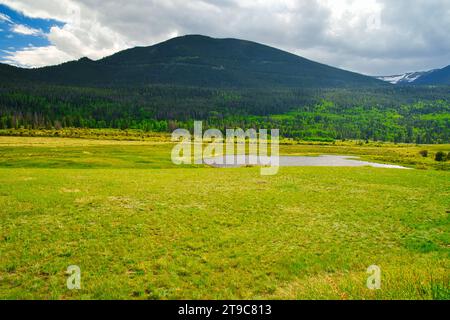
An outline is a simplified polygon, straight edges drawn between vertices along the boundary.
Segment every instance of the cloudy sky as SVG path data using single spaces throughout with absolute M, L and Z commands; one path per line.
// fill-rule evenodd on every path
M 323 63 L 370 75 L 389 75 L 412 71 L 428 70 L 450 65 L 450 1 L 446 0 L 215 0 L 0 0 L 0 62 L 23 66 L 32 67 L 56 64 L 85 56 L 97 59 L 130 47 L 151 45 L 176 36 L 188 34 L 201 34 L 223 38 L 231 37 L 255 41 L 274 46 Z

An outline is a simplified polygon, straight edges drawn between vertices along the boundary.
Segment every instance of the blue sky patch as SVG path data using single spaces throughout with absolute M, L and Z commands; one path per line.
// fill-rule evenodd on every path
M 56 26 L 62 27 L 65 24 L 57 20 L 34 18 L 27 17 L 16 11 L 4 5 L 0 5 L 0 62 L 8 55 L 8 52 L 15 52 L 30 46 L 37 47 L 41 47 L 51 45 L 46 36 L 49 32 L 51 27 Z

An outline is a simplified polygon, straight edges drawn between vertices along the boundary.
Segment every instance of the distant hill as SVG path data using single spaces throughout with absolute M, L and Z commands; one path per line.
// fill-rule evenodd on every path
M 417 79 L 414 83 L 414 84 L 435 85 L 450 85 L 450 65 L 446 67 L 441 69 L 435 70 Z
M 108 57 L 95 61 L 85 58 L 55 66 L 33 69 L 24 69 L 1 65 L 0 70 L 0 80 L 42 82 L 54 84 L 89 86 L 132 86 L 154 84 L 180 85 L 184 86 L 270 88 L 275 87 L 358 87 L 385 86 L 384 82 L 374 78 L 317 63 L 284 51 L 253 42 L 234 39 L 218 39 L 197 35 L 190 35 L 172 39 L 149 47 L 138 47 L 122 51 Z
M 421 72 L 412 72 L 399 75 L 387 76 L 379 76 L 375 78 L 394 84 L 399 84 L 403 85 L 407 84 L 416 85 L 450 85 L 450 65 L 444 68 Z
M 432 71 L 416 72 L 411 72 L 403 74 L 398 75 L 386 76 L 380 76 L 376 77 L 377 79 L 385 81 L 394 84 L 412 84 L 421 77 L 422 77 L 434 71 L 433 69 Z

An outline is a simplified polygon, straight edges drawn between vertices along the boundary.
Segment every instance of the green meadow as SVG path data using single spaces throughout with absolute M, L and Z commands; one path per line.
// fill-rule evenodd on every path
M 367 167 L 353 168 L 310 167 L 281 168 L 277 176 L 261 176 L 259 168 L 220 169 L 203 166 L 175 166 L 170 159 L 172 145 L 167 137 L 142 136 L 135 139 L 85 134 L 82 138 L 34 137 L 0 137 L 0 299 L 450 299 L 450 162 L 438 162 L 433 159 L 437 151 L 450 152 L 450 145 L 401 145 L 353 141 L 316 144 L 306 144 L 284 141 L 279 150 L 284 155 L 349 154 L 377 162 L 406 165 L 413 170 L 380 169 Z M 75 264 L 81 268 L 81 290 L 68 290 L 66 268 Z M 381 267 L 381 290 L 369 290 L 366 285 L 370 265 Z M 419 153 L 428 150 L 427 158 Z

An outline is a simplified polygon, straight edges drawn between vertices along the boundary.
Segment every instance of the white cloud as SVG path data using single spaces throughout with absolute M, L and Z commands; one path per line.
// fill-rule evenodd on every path
M 6 14 L 0 13 L 0 20 L 1 22 L 5 22 L 12 23 L 12 22 L 11 18 L 7 15 Z
M 65 22 L 64 27 L 53 27 L 47 36 L 51 44 L 54 61 L 45 55 L 45 50 L 34 48 L 27 51 L 27 55 L 18 52 L 19 60 L 29 65 L 44 65 L 39 60 L 39 54 L 44 55 L 40 58 L 48 64 L 60 63 L 62 59 L 75 59 L 85 56 L 96 59 L 129 47 L 151 45 L 176 35 L 191 34 L 204 34 L 217 37 L 234 37 L 261 42 L 300 54 L 310 59 L 368 74 L 392 74 L 410 71 L 430 69 L 450 64 L 450 2 L 446 0 L 237 0 L 214 1 L 210 0 L 129 0 L 125 1 L 115 0 L 0 0 L 0 2 L 31 17 L 50 18 Z
M 28 26 L 20 24 L 13 24 L 10 30 L 15 33 L 25 35 L 38 36 L 42 36 L 44 35 L 43 31 L 38 29 L 32 28 Z
M 54 46 L 48 46 L 46 47 L 28 47 L 14 52 L 6 51 L 7 55 L 4 59 L 4 62 L 14 65 L 24 67 L 41 67 L 49 65 L 61 63 L 72 59 L 71 57 Z

